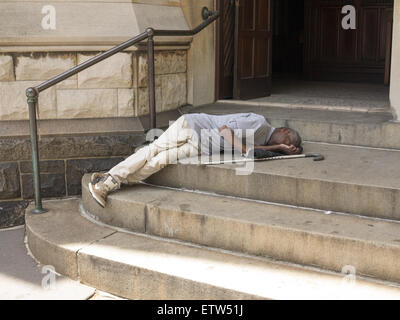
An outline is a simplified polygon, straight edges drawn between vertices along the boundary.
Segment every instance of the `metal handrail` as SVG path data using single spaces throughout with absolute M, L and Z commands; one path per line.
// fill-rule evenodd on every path
M 30 131 L 32 155 L 33 175 L 35 202 L 35 208 L 30 212 L 34 214 L 40 214 L 48 211 L 42 207 L 41 192 L 38 141 L 36 112 L 37 114 L 37 105 L 39 93 L 80 72 L 130 47 L 142 41 L 147 39 L 148 67 L 149 102 L 150 116 L 150 128 L 156 128 L 156 112 L 155 89 L 155 72 L 154 49 L 154 36 L 194 36 L 213 22 L 219 18 L 219 11 L 212 12 L 205 7 L 202 10 L 202 16 L 205 21 L 195 28 L 191 30 L 157 30 L 149 27 L 144 32 L 121 44 L 112 48 L 107 51 L 96 56 L 63 73 L 48 80 L 35 87 L 31 87 L 26 90 L 27 101 L 29 110 Z

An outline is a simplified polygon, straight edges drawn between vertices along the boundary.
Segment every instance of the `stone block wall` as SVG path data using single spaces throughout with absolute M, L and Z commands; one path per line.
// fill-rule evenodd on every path
M 39 143 L 41 179 L 41 191 L 43 199 L 77 196 L 81 195 L 81 179 L 85 173 L 101 171 L 107 171 L 134 152 L 135 148 L 141 145 L 146 141 L 142 133 L 118 134 L 104 134 L 99 135 L 44 136 L 40 138 Z M 0 137 L 0 229 L 24 224 L 24 211 L 28 204 L 34 197 L 30 141 L 29 137 Z
M 134 117 L 148 114 L 147 63 L 147 56 L 145 52 L 139 51 L 119 53 L 41 93 L 39 100 L 39 119 L 109 118 L 114 117 Z M 37 52 L 33 53 L 0 53 L 0 120 L 28 120 L 28 112 L 25 91 L 28 87 L 37 85 L 97 55 L 99 52 Z M 157 51 L 155 55 L 156 95 L 157 111 L 161 112 L 175 109 L 187 103 L 187 50 L 172 50 L 170 51 Z

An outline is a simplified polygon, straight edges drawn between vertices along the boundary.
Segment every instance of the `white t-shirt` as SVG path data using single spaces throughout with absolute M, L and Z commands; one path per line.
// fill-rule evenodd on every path
M 185 119 L 188 123 L 191 129 L 195 130 L 198 145 L 202 153 L 205 154 L 218 153 L 222 151 L 227 151 L 232 152 L 233 147 L 220 136 L 219 131 L 221 127 L 226 126 L 233 131 L 236 136 L 242 139 L 246 146 L 266 145 L 270 139 L 275 129 L 275 128 L 270 125 L 263 116 L 253 113 L 244 113 L 224 115 L 212 115 L 201 113 L 189 114 L 184 115 Z

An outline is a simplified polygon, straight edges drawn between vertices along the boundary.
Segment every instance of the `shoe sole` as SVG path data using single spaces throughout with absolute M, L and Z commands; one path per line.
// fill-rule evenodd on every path
M 97 203 L 98 204 L 103 208 L 105 208 L 105 204 L 104 206 L 102 203 L 97 197 L 93 190 L 93 184 L 91 183 L 88 184 L 90 194 Z

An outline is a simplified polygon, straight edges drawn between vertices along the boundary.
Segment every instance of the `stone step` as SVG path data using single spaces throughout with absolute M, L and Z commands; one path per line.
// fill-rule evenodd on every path
M 342 212 L 373 217 L 400 220 L 400 151 L 315 143 L 304 143 L 305 152 L 316 152 L 325 155 L 326 161 L 315 162 L 308 158 L 303 159 L 256 162 L 251 175 L 239 175 L 237 169 L 243 170 L 243 164 L 206 166 L 188 165 L 181 164 L 169 166 L 149 178 L 148 182 L 152 184 L 194 190 L 198 190 L 239 197 L 331 211 Z
M 88 176 L 85 176 L 83 188 L 83 205 L 86 213 L 97 221 L 127 230 L 167 238 L 175 239 L 216 248 L 271 258 L 303 265 L 314 266 L 338 272 L 348 265 L 354 267 L 358 274 L 374 277 L 381 279 L 400 282 L 400 223 L 340 214 L 327 214 L 321 211 L 278 205 L 228 197 L 143 185 L 126 188 L 109 196 L 107 208 L 103 210 L 91 197 L 87 186 Z
M 388 112 L 375 112 L 371 113 L 350 111 L 307 109 L 302 109 L 289 106 L 285 107 L 277 107 L 272 106 L 268 107 L 257 104 L 219 103 L 211 104 L 193 108 L 187 107 L 180 110 L 184 113 L 194 113 L 225 114 L 247 112 L 254 112 L 265 116 L 271 123 L 274 127 L 289 127 L 298 130 L 304 141 L 321 142 L 339 144 L 362 146 L 380 148 L 400 149 L 400 123 L 392 122 L 393 116 Z
M 133 299 L 192 299 L 196 300 L 213 299 L 400 299 L 400 288 L 395 283 L 379 282 L 365 278 L 326 272 L 316 269 L 287 264 L 262 258 L 236 254 L 232 252 L 191 245 L 187 243 L 123 232 L 115 229 L 97 224 L 83 217 L 79 212 L 80 199 L 45 202 L 45 206 L 51 211 L 41 215 L 27 214 L 26 219 L 27 242 L 32 253 L 41 263 L 54 266 L 57 272 L 79 280 L 83 283 L 118 296 Z
M 390 102 L 388 98 L 381 96 L 379 100 L 374 97 L 376 92 L 371 92 L 374 88 L 369 87 L 367 92 L 373 95 L 368 97 L 363 100 L 357 99 L 353 99 L 348 96 L 347 98 L 343 99 L 336 97 L 330 97 L 323 94 L 317 99 L 307 96 L 300 96 L 294 95 L 290 97 L 286 95 L 282 101 L 282 96 L 280 97 L 273 94 L 268 97 L 259 98 L 248 100 L 237 100 L 225 99 L 217 100 L 216 103 L 229 105 L 252 106 L 257 106 L 265 108 L 272 108 L 270 107 L 306 110 L 339 111 L 344 112 L 375 113 L 391 115 Z M 386 96 L 387 92 L 382 94 Z

